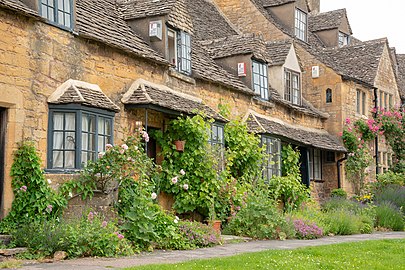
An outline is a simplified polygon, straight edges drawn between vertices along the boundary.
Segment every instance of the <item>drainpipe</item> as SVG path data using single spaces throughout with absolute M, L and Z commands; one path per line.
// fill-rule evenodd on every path
M 345 152 L 345 156 L 337 161 L 337 165 L 338 181 L 338 188 L 341 188 L 342 187 L 341 182 L 341 162 L 342 162 L 348 158 L 347 152 L 346 154 Z
M 145 131 L 148 132 L 148 110 L 146 107 L 145 112 Z M 149 143 L 145 142 L 145 152 L 148 153 L 148 144 Z
M 378 152 L 379 148 L 378 139 L 378 133 L 375 138 L 375 156 L 376 174 L 376 178 L 379 173 L 379 169 L 378 167 L 379 161 Z M 377 113 L 378 107 L 378 88 L 374 88 L 374 108 L 375 112 L 374 115 L 374 119 L 378 118 L 377 117 L 378 111 Z

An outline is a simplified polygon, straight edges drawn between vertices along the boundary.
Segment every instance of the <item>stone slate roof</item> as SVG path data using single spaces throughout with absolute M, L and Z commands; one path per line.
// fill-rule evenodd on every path
M 175 91 L 166 86 L 152 83 L 142 79 L 138 79 L 133 83 L 128 91 L 123 95 L 122 102 L 127 105 L 137 105 L 141 107 L 143 105 L 152 105 L 182 113 L 191 114 L 195 114 L 199 112 L 202 112 L 209 117 L 213 118 L 220 121 L 227 122 L 228 120 L 206 105 L 203 104 L 201 99 L 190 95 Z
M 268 54 L 269 53 L 271 60 L 271 64 L 274 65 L 282 65 L 284 64 L 292 45 L 292 40 L 284 40 L 286 41 L 282 41 L 268 42 L 266 44 Z
M 348 34 L 352 34 L 352 32 L 348 19 L 346 9 L 337 9 L 339 10 L 335 10 L 314 15 L 308 17 L 308 24 L 309 30 L 313 32 L 338 28 L 344 20 L 346 20 L 349 26 L 350 33 Z
M 108 45 L 122 49 L 127 52 L 134 53 L 139 56 L 163 63 L 167 63 L 167 61 L 150 47 L 145 41 L 132 31 L 132 30 L 122 18 L 116 8 L 115 4 L 115 0 L 76 0 L 76 30 L 79 34 L 81 36 L 99 41 Z
M 193 29 L 193 24 L 190 16 L 187 10 L 186 0 L 117 0 L 118 8 L 122 15 L 122 17 L 126 20 L 136 19 L 154 16 L 158 16 L 167 15 L 169 24 L 182 30 L 192 33 Z
M 3 6 L 13 10 L 21 12 L 27 15 L 35 16 L 39 16 L 38 12 L 31 9 L 25 5 L 25 4 L 18 0 L 0 0 L 0 6 Z
M 215 59 L 217 59 L 236 55 L 251 54 L 257 59 L 266 61 L 267 62 L 271 62 L 271 57 L 267 50 L 265 42 L 260 38 L 253 35 L 235 35 L 231 36 L 218 39 L 206 41 L 200 43 L 205 46 L 210 53 L 211 56 Z
M 208 52 L 198 41 L 192 40 L 192 62 L 193 76 L 196 78 L 211 82 L 218 83 L 227 87 L 243 92 L 247 94 L 256 95 L 253 91 L 246 86 L 235 76 L 228 72 L 217 64 L 210 56 Z
M 269 7 L 282 5 L 293 2 L 297 2 L 294 0 L 262 0 L 264 8 L 265 7 Z
M 194 29 L 194 34 L 193 38 L 199 40 L 206 40 L 217 39 L 238 34 L 237 30 L 232 27 L 226 20 L 226 19 L 212 2 L 208 0 L 187 0 L 187 7 L 189 11 L 192 18 Z
M 263 134 L 270 134 L 279 137 L 288 141 L 296 142 L 298 144 L 310 147 L 318 148 L 320 149 L 339 152 L 346 152 L 345 148 L 336 137 L 323 130 L 303 127 L 296 125 L 290 125 L 280 120 L 259 115 L 255 113 L 251 112 L 248 116 L 246 121 L 249 129 L 253 132 Z
M 91 107 L 104 109 L 112 111 L 119 112 L 120 108 L 105 95 L 102 91 L 98 85 L 88 83 L 80 81 L 70 79 L 64 83 L 60 86 L 57 89 L 48 99 L 48 103 L 55 104 L 80 104 L 85 105 Z
M 398 85 L 400 90 L 400 94 L 402 99 L 405 99 L 405 54 L 397 54 L 398 70 L 398 75 L 397 73 L 398 81 Z
M 381 56 L 387 43 L 387 38 L 363 42 L 355 45 L 350 45 L 339 48 L 324 49 L 320 54 L 323 58 L 324 62 L 330 66 L 336 71 L 346 78 L 358 80 L 372 86 L 374 85 L 374 81 L 376 76 Z

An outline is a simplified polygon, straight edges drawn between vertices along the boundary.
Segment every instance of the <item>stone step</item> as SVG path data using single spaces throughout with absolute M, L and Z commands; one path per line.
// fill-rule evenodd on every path
M 25 248 L 13 248 L 9 249 L 0 249 L 0 256 L 11 257 L 9 256 L 14 256 L 20 253 L 26 252 L 29 249 Z
M 223 244 L 231 244 L 235 243 L 248 242 L 253 240 L 252 238 L 246 237 L 237 236 L 231 235 L 221 235 Z
M 6 246 L 11 242 L 12 238 L 12 236 L 10 235 L 0 235 L 0 245 L 6 245 Z

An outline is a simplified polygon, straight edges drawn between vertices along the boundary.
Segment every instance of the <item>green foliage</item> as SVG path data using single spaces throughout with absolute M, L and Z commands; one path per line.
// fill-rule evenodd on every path
M 393 185 L 388 185 L 385 187 L 380 189 L 380 190 L 376 192 L 374 196 L 374 200 L 376 204 L 380 204 L 384 202 L 389 202 L 396 206 L 398 209 L 402 210 L 403 215 L 405 215 L 405 186 Z
M 55 251 L 66 251 L 69 257 L 95 256 L 110 257 L 121 255 L 131 255 L 133 251 L 129 243 L 119 231 L 116 225 L 112 221 L 108 222 L 91 211 L 88 216 L 83 216 L 80 220 L 58 222 L 60 221 L 54 219 L 46 221 L 39 221 L 29 224 L 25 224 L 18 228 L 14 234 L 15 242 L 18 246 L 25 246 L 29 248 L 31 254 L 39 254 L 44 257 L 53 255 Z
M 281 201 L 284 206 L 284 211 L 290 212 L 294 209 L 296 209 L 305 201 L 309 198 L 310 192 L 308 188 L 301 182 L 300 167 L 299 163 L 300 155 L 299 151 L 292 148 L 291 145 L 283 147 L 282 153 L 283 167 L 283 174 L 287 176 L 275 176 L 271 178 L 268 184 L 269 192 L 270 196 L 272 199 Z
M 377 182 L 371 184 L 371 189 L 375 192 L 379 190 L 380 190 L 388 185 L 392 185 L 390 184 L 405 186 L 405 174 L 391 171 L 389 171 L 382 174 L 377 175 Z
M 45 179 L 41 167 L 41 161 L 32 142 L 26 141 L 19 144 L 18 150 L 14 154 L 14 161 L 11 169 L 12 183 L 12 187 L 14 191 L 14 200 L 12 204 L 12 209 L 6 218 L 2 220 L 1 227 L 2 232 L 8 232 L 22 224 L 28 224 L 34 221 L 39 221 L 53 218 L 61 215 L 62 211 L 67 204 L 67 200 L 52 190 Z
M 225 141 L 227 148 L 226 154 L 227 158 L 227 170 L 229 170 L 231 177 L 235 178 L 240 183 L 246 183 L 253 184 L 253 181 L 260 177 L 262 172 L 260 164 L 266 156 L 263 147 L 260 147 L 260 138 L 254 134 L 249 132 L 246 124 L 239 121 L 239 120 L 235 120 L 228 123 L 225 127 Z
M 379 227 L 390 229 L 396 231 L 403 231 L 405 226 L 404 217 L 395 205 L 388 201 L 384 201 L 379 206 L 378 204 L 375 210 L 376 214 L 376 226 Z
M 345 199 L 347 198 L 347 192 L 342 189 L 343 188 L 340 188 L 332 190 L 331 195 L 331 197 L 337 197 Z
M 248 197 L 246 204 L 231 220 L 224 230 L 224 233 L 251 237 L 257 239 L 274 239 L 290 237 L 295 234 L 292 224 L 289 224 L 284 217 L 278 210 L 275 202 L 268 197 L 266 193 L 258 189 Z
M 160 131 L 153 134 L 162 148 L 161 154 L 164 158 L 162 165 L 162 169 L 160 185 L 161 190 L 167 193 L 172 194 L 175 198 L 174 209 L 179 213 L 183 213 L 197 211 L 208 217 L 209 210 L 214 203 L 216 195 L 220 188 L 219 179 L 216 168 L 218 168 L 218 160 L 208 142 L 209 137 L 210 125 L 202 116 L 198 115 L 192 117 L 179 118 L 171 121 L 167 130 L 164 134 Z M 180 152 L 176 151 L 173 141 L 180 139 L 186 141 L 184 152 Z
M 207 225 L 198 222 L 184 221 L 179 222 L 179 228 L 184 238 L 189 243 L 191 247 L 199 247 L 197 248 L 208 247 L 219 244 L 221 243 L 221 239 L 220 235 L 215 232 L 211 226 Z

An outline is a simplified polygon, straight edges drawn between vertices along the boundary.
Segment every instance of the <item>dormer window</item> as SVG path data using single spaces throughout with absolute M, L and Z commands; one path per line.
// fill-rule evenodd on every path
M 178 71 L 187 74 L 191 74 L 191 38 L 189 34 L 185 32 L 181 31 L 176 31 L 172 29 L 168 28 L 167 34 L 168 36 L 167 42 L 168 56 L 170 63 L 174 65 Z
M 295 36 L 301 40 L 303 41 L 307 41 L 307 15 L 306 13 L 299 9 L 295 9 Z
M 41 16 L 45 18 L 51 22 L 65 28 L 71 29 L 72 27 L 73 14 L 72 1 L 70 0 L 41 0 L 40 12 Z
M 289 101 L 294 104 L 299 105 L 301 105 L 301 90 L 300 73 L 299 73 L 289 70 L 286 69 L 284 73 L 285 77 L 284 84 L 285 88 L 284 95 L 285 100 Z
M 268 92 L 268 75 L 267 64 L 253 60 L 252 63 L 252 70 L 253 88 L 255 92 L 255 93 L 260 94 L 261 99 L 267 100 L 269 99 Z
M 346 46 L 344 45 L 349 45 L 350 43 L 350 36 L 342 32 L 339 32 L 338 35 L 338 42 L 339 47 Z

